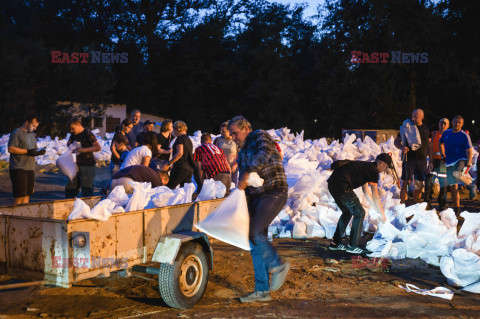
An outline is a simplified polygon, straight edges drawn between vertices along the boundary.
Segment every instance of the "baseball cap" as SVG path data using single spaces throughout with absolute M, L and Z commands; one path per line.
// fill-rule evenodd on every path
M 447 124 L 449 124 L 449 120 L 446 118 L 442 118 L 439 122 L 439 123 L 443 122 Z
M 380 153 L 375 159 L 386 163 L 389 168 L 393 169 L 394 167 L 392 158 L 389 154 L 385 153 Z
M 143 125 L 145 126 L 148 125 L 153 124 L 155 123 L 149 120 L 146 120 Z

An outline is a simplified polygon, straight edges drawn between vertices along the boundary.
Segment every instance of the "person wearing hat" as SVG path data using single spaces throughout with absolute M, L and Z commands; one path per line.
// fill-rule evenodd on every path
M 145 145 L 144 140 L 144 139 L 146 132 L 150 132 L 153 131 L 154 125 L 153 121 L 147 120 L 143 123 L 143 131 L 139 132 L 136 137 L 134 147 L 142 146 Z
M 446 165 L 442 159 L 439 141 L 444 131 L 448 130 L 450 123 L 447 118 L 442 118 L 439 122 L 439 130 L 432 133 L 431 144 L 429 158 L 430 158 L 425 188 L 425 200 L 428 204 L 426 209 L 430 210 L 432 200 L 433 188 L 435 177 L 438 178 L 440 186 L 440 192 L 438 197 L 439 211 L 443 211 L 445 209 L 447 198 L 446 169 Z
M 361 186 L 368 201 L 374 209 L 381 214 L 381 221 L 385 223 L 386 219 L 385 212 L 378 194 L 378 190 L 377 186 L 379 178 L 379 174 L 385 172 L 387 168 L 394 169 L 393 162 L 391 156 L 385 153 L 380 153 L 374 162 L 360 161 L 349 161 L 342 165 L 337 165 L 334 171 L 327 181 L 329 191 L 342 213 L 339 219 L 333 239 L 329 246 L 329 250 L 341 250 L 353 254 L 365 254 L 369 251 L 358 246 L 362 229 L 365 212 L 365 210 L 353 190 Z M 347 246 L 341 242 L 352 216 L 353 217 L 350 235 L 350 242 Z

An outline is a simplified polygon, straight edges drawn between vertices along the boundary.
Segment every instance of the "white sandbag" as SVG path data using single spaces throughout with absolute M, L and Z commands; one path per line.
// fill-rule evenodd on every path
M 215 193 L 215 198 L 223 198 L 225 195 L 227 190 L 225 185 L 220 181 L 215 181 L 216 190 Z
M 168 199 L 167 206 L 178 205 L 182 203 L 186 194 L 184 188 L 177 188 L 173 190 L 174 195 Z
M 299 239 L 306 238 L 307 236 L 307 231 L 306 233 L 307 227 L 307 225 L 302 221 L 298 221 L 294 223 L 292 231 L 292 238 Z
M 196 188 L 194 184 L 192 183 L 185 183 L 183 188 L 185 192 L 183 197 L 181 201 L 181 204 L 189 203 L 192 202 L 192 196 L 195 191 Z
M 141 210 L 147 205 L 152 195 L 151 190 L 151 183 L 143 183 L 132 181 L 128 183 L 134 188 L 133 194 L 126 206 L 125 211 L 128 212 L 134 211 Z
M 246 250 L 250 250 L 249 237 L 249 223 L 250 221 L 246 197 L 244 191 L 235 188 L 231 193 L 214 212 L 209 215 L 201 222 L 194 226 L 208 235 L 230 244 Z
M 67 151 L 59 157 L 56 161 L 56 165 L 60 170 L 63 174 L 65 174 L 72 182 L 78 172 L 78 167 L 75 161 L 71 151 Z
M 128 204 L 129 198 L 125 191 L 125 189 L 122 185 L 118 185 L 120 186 L 117 186 L 112 190 L 107 198 L 119 206 L 125 206 Z
M 407 283 L 405 287 L 400 285 L 397 286 L 401 288 L 408 292 L 411 292 L 422 295 L 426 295 L 440 298 L 450 300 L 453 298 L 454 293 L 450 290 L 444 287 L 437 287 L 433 289 L 430 290 L 426 289 L 421 289 L 416 286 L 412 284 Z
M 247 182 L 249 186 L 255 187 L 259 187 L 263 185 L 264 181 L 256 172 L 253 172 L 249 174 L 249 177 Z
M 208 180 L 204 180 L 202 188 L 199 194 L 196 199 L 197 202 L 202 201 L 214 199 L 216 198 L 216 188 L 215 181 L 212 179 L 206 179 Z
M 326 235 L 324 228 L 320 225 L 307 225 L 306 231 L 307 233 L 307 237 L 310 238 L 316 237 L 320 238 L 324 238 Z
M 460 290 L 474 293 L 480 293 L 480 282 L 476 282 L 476 283 L 471 284 L 467 286 Z
M 167 189 L 167 190 L 158 193 L 152 196 L 152 199 L 151 199 L 155 206 L 156 207 L 162 207 L 167 206 L 168 200 L 176 194 L 168 188 Z
M 90 211 L 90 207 L 81 199 L 80 198 L 76 198 L 72 212 L 68 216 L 67 220 L 72 220 L 85 218 L 89 218 L 91 215 Z
M 113 214 L 124 213 L 125 211 L 124 207 L 120 206 L 116 206 L 111 212 Z
M 112 201 L 110 199 L 106 199 L 101 201 L 91 209 L 91 216 L 90 218 L 102 221 L 107 221 L 108 219 L 111 215 L 111 211 L 115 208 L 116 204 Z

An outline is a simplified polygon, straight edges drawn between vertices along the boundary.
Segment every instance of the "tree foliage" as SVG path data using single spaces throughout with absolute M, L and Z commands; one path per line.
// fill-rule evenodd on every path
M 264 0 L 152 0 L 86 1 L 40 0 L 34 1 L 6 0 L 0 3 L 0 119 L 3 124 L 0 133 L 7 133 L 19 125 L 26 113 L 38 113 L 42 119 L 41 133 L 57 133 L 59 111 L 55 101 L 72 101 L 97 104 L 104 103 L 120 103 L 152 114 L 186 121 L 190 129 L 217 133 L 220 123 L 240 113 L 251 120 L 255 128 L 289 127 L 295 131 L 306 130 L 306 137 L 339 136 L 341 128 L 397 128 L 415 107 L 425 109 L 427 122 L 433 129 L 440 118 L 461 114 L 475 139 L 480 137 L 480 132 L 471 120 L 479 122 L 480 84 L 480 43 L 478 17 L 480 13 L 480 3 L 476 1 L 380 0 L 330 0 L 318 9 L 318 19 L 310 19 L 304 15 L 304 4 L 290 6 Z M 128 64 L 84 63 L 51 63 L 51 51 L 74 52 L 128 52 Z M 352 63 L 351 51 L 374 52 L 428 52 L 428 63 Z

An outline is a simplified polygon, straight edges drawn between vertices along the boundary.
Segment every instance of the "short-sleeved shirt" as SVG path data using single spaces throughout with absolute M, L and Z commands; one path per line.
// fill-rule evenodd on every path
M 82 148 L 87 148 L 92 147 L 97 140 L 93 133 L 85 129 L 81 133 L 74 135 L 72 134 L 69 139 L 68 142 L 69 145 L 74 142 L 79 142 Z M 82 153 L 77 155 L 77 166 L 95 166 L 96 163 L 93 152 L 86 153 Z
M 194 167 L 193 154 L 193 145 L 190 139 L 186 133 L 182 135 L 177 137 L 172 147 L 173 151 L 172 157 L 175 157 L 177 150 L 177 145 L 183 145 L 183 154 L 181 158 L 174 163 L 174 167 L 184 169 L 189 171 L 193 171 Z
M 118 143 L 124 143 L 125 145 L 129 145 L 128 139 L 123 133 L 119 131 L 120 132 L 116 132 L 112 140 L 111 145 L 115 142 Z M 119 165 L 121 156 L 123 152 L 121 152 L 120 153 L 117 148 L 117 152 L 119 152 L 120 157 L 120 158 L 115 158 L 112 151 L 111 160 L 115 165 Z
M 428 142 L 430 134 L 427 126 L 424 122 L 423 124 L 419 126 L 417 125 L 418 130 L 421 138 L 421 144 L 420 148 L 414 151 L 410 150 L 407 154 L 407 160 L 414 159 L 426 159 L 428 155 Z
M 136 139 L 138 134 L 143 131 L 143 122 L 139 122 L 138 124 L 134 125 L 133 125 L 132 129 L 127 135 L 129 142 L 129 144 L 133 147 L 135 144 Z
M 467 155 L 466 150 L 473 148 L 470 137 L 465 131 L 461 130 L 455 134 L 450 128 L 444 132 L 439 140 L 440 144 L 444 144 L 445 149 L 446 163 L 447 166 L 452 166 L 456 164 L 460 160 L 467 160 Z
M 275 142 L 271 136 L 264 130 L 257 130 L 249 133 L 245 139 L 244 147 L 239 152 L 238 161 L 237 159 L 240 174 L 256 172 L 265 181 L 261 187 L 254 187 L 248 186 L 245 191 L 249 195 L 259 195 L 267 192 L 276 191 L 288 191 L 288 186 L 285 173 L 284 168 L 280 154 L 276 148 Z
M 152 188 L 153 187 L 163 186 L 162 180 L 158 172 L 146 166 L 142 165 L 133 165 L 122 169 L 113 175 L 112 179 L 118 179 L 124 177 L 130 178 L 135 181 L 140 182 L 148 182 L 152 184 Z
M 36 149 L 36 134 L 25 131 L 21 128 L 18 128 L 11 133 L 9 138 L 8 145 L 22 149 Z M 35 157 L 24 154 L 20 155 L 10 153 L 9 164 L 9 169 L 12 170 L 20 169 L 25 170 L 35 170 Z
M 158 139 L 158 143 L 162 149 L 167 151 L 170 150 L 170 144 L 174 137 L 172 134 L 168 134 L 170 135 L 167 137 L 166 137 L 161 133 L 159 133 L 157 139 Z M 163 160 L 168 161 L 170 158 L 170 154 L 161 154 L 157 157 L 161 160 Z
M 205 173 L 207 179 L 213 178 L 215 176 L 220 173 L 230 173 L 230 166 L 225 155 L 223 150 L 217 146 L 211 143 L 203 144 L 195 149 L 194 158 L 194 162 L 201 162 L 202 169 Z
M 227 140 L 229 139 L 226 139 L 222 136 L 219 137 L 214 140 L 214 144 L 221 148 L 224 152 L 227 159 L 229 163 L 233 163 L 236 159 L 239 149 L 237 145 L 233 139 Z
M 121 169 L 123 169 L 130 166 L 137 165 L 141 165 L 143 158 L 147 156 L 151 158 L 152 156 L 152 151 L 146 146 L 140 146 L 135 148 L 128 152 L 128 154 L 122 164 L 120 168 Z
M 376 162 L 355 161 L 351 161 L 346 164 L 341 166 L 334 170 L 334 171 L 327 181 L 330 188 L 336 191 L 343 192 L 349 191 L 359 187 L 367 183 L 378 183 L 379 177 L 379 173 Z

